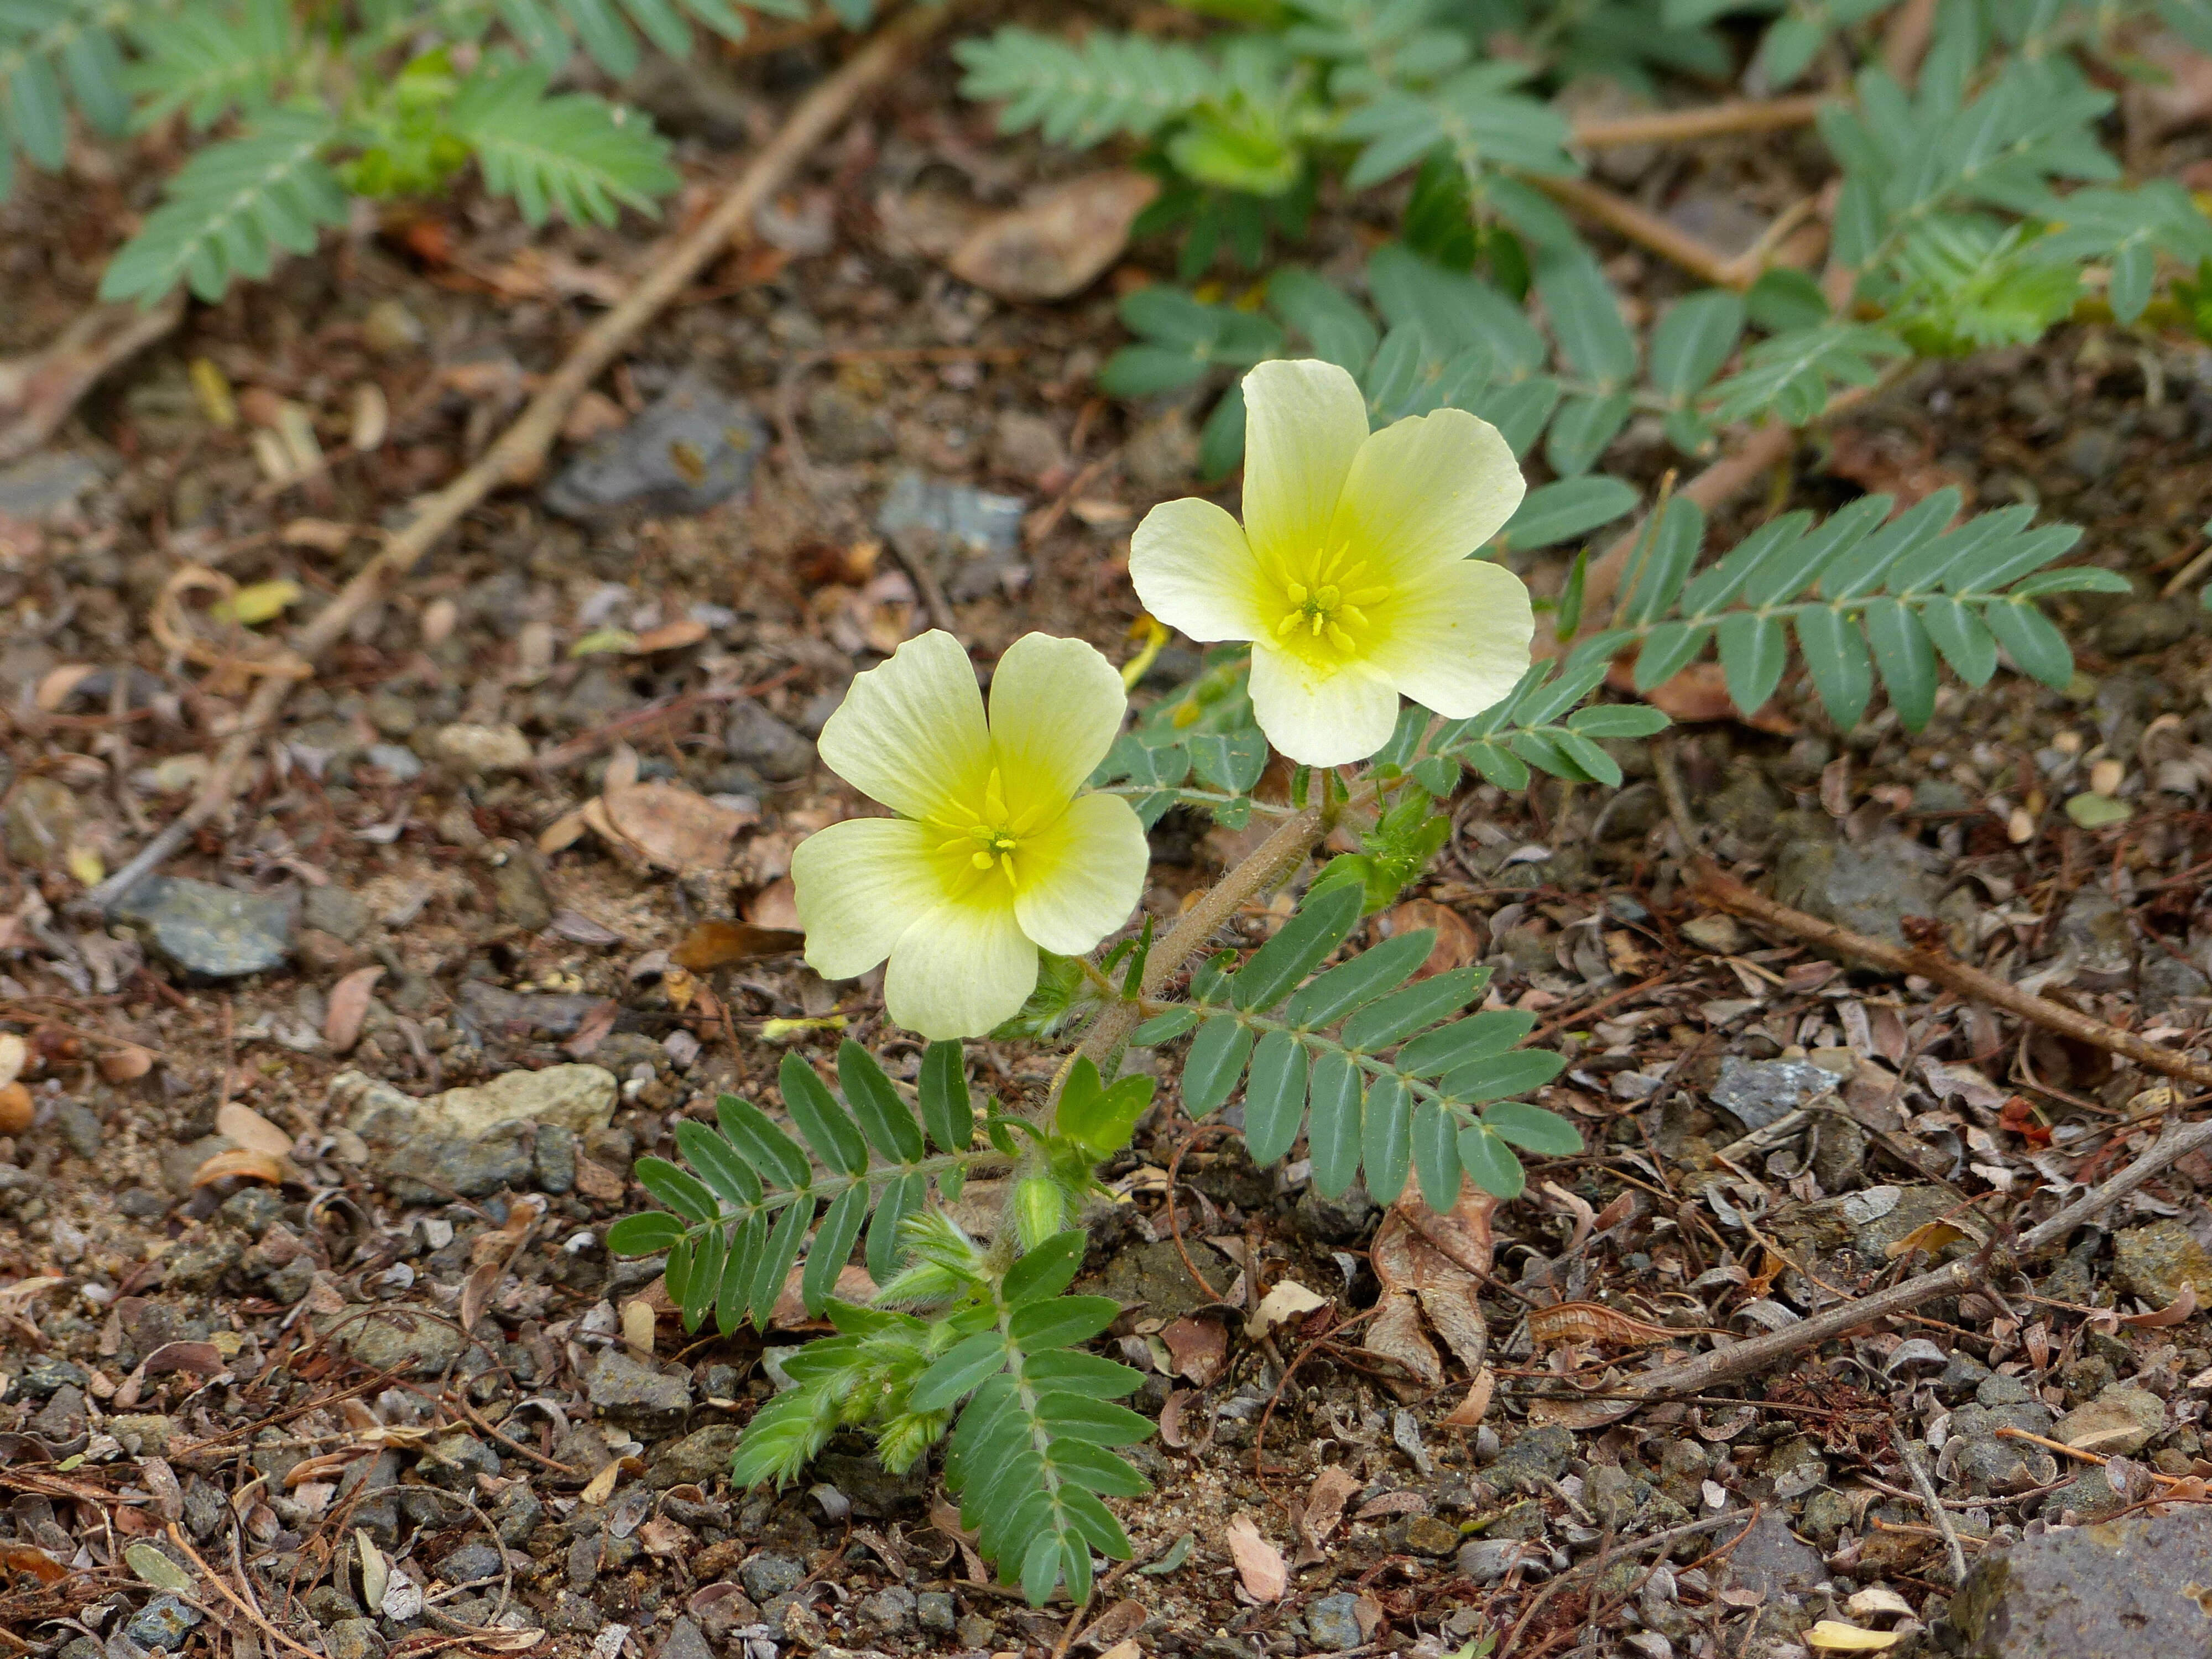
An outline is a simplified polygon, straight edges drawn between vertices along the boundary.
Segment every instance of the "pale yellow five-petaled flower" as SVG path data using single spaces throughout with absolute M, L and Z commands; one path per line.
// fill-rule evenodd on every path
M 888 959 L 884 995 L 891 1018 L 933 1040 L 981 1036 L 1018 1012 L 1036 983 L 1038 946 L 1067 956 L 1086 953 L 1127 921 L 1141 896 L 1150 854 L 1132 806 L 1120 797 L 1080 792 L 1119 732 L 1127 703 L 1120 676 L 1088 643 L 1031 633 L 1003 653 L 993 678 L 988 716 L 966 652 L 950 634 L 935 630 L 903 644 L 888 662 L 860 676 L 821 735 L 821 757 L 836 773 L 901 816 L 848 820 L 817 833 L 795 849 L 791 866 L 809 963 L 828 978 L 855 977 Z
M 1445 409 L 1370 434 L 1364 394 L 1342 368 L 1311 360 L 1264 362 L 1244 378 L 1248 430 L 1242 526 L 1224 509 L 1194 497 L 1164 503 L 1151 512 L 1133 536 L 1129 574 L 1151 614 L 1198 641 L 1251 641 L 1250 692 L 1256 720 L 1273 745 L 1292 760 L 1321 767 L 1351 763 L 1371 755 L 1390 738 L 1402 695 L 1450 719 L 1473 716 L 1502 698 L 1528 667 L 1534 623 L 1528 592 L 1520 580 L 1496 563 L 1466 557 L 1503 528 L 1521 501 L 1525 484 L 1510 449 L 1494 427 L 1464 411 Z

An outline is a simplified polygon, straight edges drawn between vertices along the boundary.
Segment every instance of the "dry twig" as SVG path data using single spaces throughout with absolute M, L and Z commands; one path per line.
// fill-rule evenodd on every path
M 1764 100 L 1729 100 L 1690 108 L 1577 121 L 1571 131 L 1571 143 L 1582 149 L 1681 142 L 1731 134 L 1773 131 L 1811 125 L 1826 100 L 1816 94 Z
M 755 157 L 710 215 L 670 245 L 630 293 L 591 326 L 515 422 L 476 463 L 422 504 L 421 510 L 298 635 L 297 656 L 315 662 L 448 532 L 495 489 L 535 478 L 576 400 L 658 313 L 682 294 L 750 225 L 757 210 L 866 95 L 888 77 L 910 51 L 950 21 L 960 8 L 954 3 L 907 9 L 801 100 L 776 136 Z M 267 677 L 259 683 L 192 804 L 125 865 L 87 896 L 93 904 L 105 908 L 127 893 L 227 805 L 238 788 L 254 746 L 273 728 L 292 682 Z

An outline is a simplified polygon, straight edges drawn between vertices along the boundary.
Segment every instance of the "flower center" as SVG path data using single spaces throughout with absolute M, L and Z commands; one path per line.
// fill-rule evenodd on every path
M 995 867 L 1003 872 L 1011 886 L 1019 883 L 1013 858 L 1021 843 L 1014 830 L 1000 770 L 993 768 L 975 821 L 939 847 L 941 854 L 966 854 L 973 870 L 986 874 Z
M 1286 578 L 1283 589 L 1286 608 L 1274 628 L 1275 638 L 1287 647 L 1323 650 L 1338 656 L 1351 656 L 1361 649 L 1361 637 L 1371 625 L 1363 609 L 1388 597 L 1389 588 L 1370 582 L 1365 562 L 1351 558 L 1349 547 L 1340 547 L 1315 562 L 1302 578 Z

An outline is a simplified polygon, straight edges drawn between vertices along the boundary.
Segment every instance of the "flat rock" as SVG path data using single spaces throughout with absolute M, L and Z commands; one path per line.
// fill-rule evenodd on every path
M 294 906 L 284 897 L 250 894 L 191 878 L 155 877 L 141 881 L 114 903 L 112 915 L 142 927 L 156 951 L 183 970 L 211 978 L 234 978 L 269 970 L 280 965 L 290 953 L 295 924 Z
M 690 1389 L 684 1376 L 668 1373 L 636 1359 L 617 1348 L 604 1349 L 591 1367 L 586 1386 L 591 1403 L 603 1416 L 648 1438 L 656 1438 L 680 1429 L 690 1412 Z
M 1746 1060 L 1731 1054 L 1723 1058 L 1719 1075 L 1711 1091 L 1711 1100 L 1737 1119 L 1746 1133 L 1763 1127 L 1817 1097 L 1834 1091 L 1839 1080 L 1836 1074 L 1807 1060 Z
M 1768 1600 L 1805 1595 L 1830 1575 L 1818 1552 L 1796 1538 L 1782 1513 L 1770 1510 L 1760 1516 L 1730 1555 L 1727 1571 L 1729 1586 L 1761 1592 Z
M 401 1305 L 355 1304 L 315 1322 L 363 1365 L 376 1372 L 401 1367 L 403 1375 L 422 1376 L 439 1375 L 460 1358 L 467 1341 L 453 1321 Z
M 2165 1404 L 2156 1395 L 2127 1383 L 2115 1383 L 2104 1389 L 2095 1398 L 2059 1419 L 2051 1436 L 2071 1447 L 2106 1456 L 2131 1455 L 2142 1449 L 2165 1428 Z
M 747 489 L 766 441 L 766 428 L 750 404 L 716 388 L 703 374 L 687 371 L 655 402 L 626 426 L 594 440 L 565 467 L 545 492 L 546 507 L 561 516 L 595 525 L 614 524 L 636 517 L 697 514 Z
M 530 765 L 535 754 L 527 738 L 516 726 L 455 723 L 440 728 L 432 743 L 439 759 L 465 775 L 523 770 Z
M 2121 1289 L 2161 1308 L 2169 1306 L 2179 1294 L 2183 1284 L 2194 1285 L 2200 1305 L 2212 1301 L 2212 1257 L 2179 1221 L 2168 1219 L 2122 1231 L 2113 1237 L 2114 1279 Z
M 392 1144 L 428 1134 L 475 1141 L 501 1124 L 526 1121 L 561 1127 L 580 1135 L 610 1123 L 618 1089 L 614 1076 L 601 1066 L 566 1063 L 538 1071 L 508 1072 L 484 1085 L 450 1090 L 421 1101 L 357 1072 L 341 1073 L 331 1084 L 331 1103 L 348 1114 L 349 1126 L 368 1140 Z
M 1935 916 L 1941 895 L 1924 864 L 1925 851 L 1892 830 L 1883 830 L 1860 845 L 1806 833 L 1787 837 L 1775 858 L 1775 897 L 1843 927 L 1893 944 L 1904 944 L 1902 921 L 1906 916 Z
M 2158 1517 L 2141 1515 L 2023 1538 L 2006 1550 L 1988 1552 L 1978 1559 L 1948 1608 L 1949 1650 L 1965 1659 L 2141 1659 L 2146 1655 L 2203 1654 L 2212 1642 L 2212 1614 L 2206 1608 L 2207 1561 L 2212 1561 L 2212 1509 L 2177 1504 Z

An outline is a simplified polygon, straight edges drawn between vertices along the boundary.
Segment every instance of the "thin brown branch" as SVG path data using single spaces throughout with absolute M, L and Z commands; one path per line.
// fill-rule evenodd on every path
M 574 404 L 659 313 L 677 298 L 749 227 L 757 210 L 866 94 L 888 77 L 912 51 L 962 9 L 955 3 L 910 6 L 879 31 L 863 48 L 803 97 L 775 137 L 757 155 L 709 216 L 667 246 L 640 283 L 591 326 L 510 428 L 475 464 L 426 501 L 416 516 L 301 630 L 295 647 L 300 658 L 312 664 L 343 636 L 353 623 L 410 573 L 428 550 L 495 489 L 537 477 Z M 254 745 L 272 726 L 291 686 L 289 679 L 263 678 L 192 804 L 130 861 L 87 896 L 92 903 L 106 907 L 121 897 L 226 806 L 240 785 Z
M 321 1659 L 321 1656 L 284 1634 L 245 1600 L 195 1551 L 176 1522 L 170 1522 L 167 1528 L 169 1538 L 195 1569 L 240 1612 L 275 1643 L 307 1659 Z
M 1975 1000 L 2003 1010 L 2038 1025 L 2202 1088 L 2212 1088 L 2212 1065 L 2148 1042 L 2130 1032 L 2029 993 L 1939 951 L 1891 945 L 1848 930 L 1783 904 L 1753 890 L 1708 860 L 1698 860 L 1690 866 L 1691 879 L 1701 899 L 1723 909 L 1791 934 L 1820 948 L 1893 973 L 1920 975 Z
M 1594 149 L 1645 143 L 1677 143 L 1731 134 L 1773 131 L 1811 125 L 1826 100 L 1815 94 L 1755 100 L 1731 100 L 1696 107 L 1579 121 L 1572 128 L 1571 142 L 1577 148 Z
M 1733 259 L 1623 196 L 1583 179 L 1531 174 L 1526 180 L 1568 209 L 1656 253 L 1698 278 L 1715 286 L 1740 289 L 1747 287 L 1757 272 L 1743 273 Z

